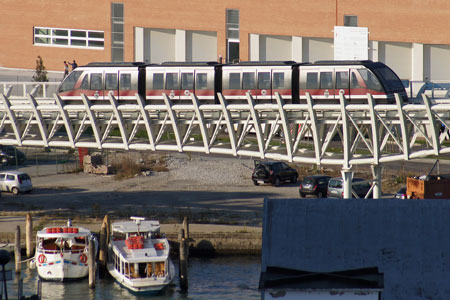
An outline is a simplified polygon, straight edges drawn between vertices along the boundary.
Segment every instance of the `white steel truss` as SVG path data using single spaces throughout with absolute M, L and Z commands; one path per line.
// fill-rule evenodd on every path
M 368 164 L 377 165 L 386 162 L 450 153 L 450 145 L 446 142 L 450 128 L 450 104 L 432 104 L 424 94 L 422 104 L 404 104 L 398 95 L 395 104 L 377 104 L 369 93 L 366 104 L 349 104 L 342 94 L 338 104 L 327 104 L 315 103 L 309 95 L 306 104 L 285 104 L 281 96 L 276 94 L 276 104 L 257 104 L 251 95 L 247 95 L 247 104 L 231 104 L 219 93 L 219 104 L 201 104 L 193 94 L 191 103 L 173 103 L 167 95 L 163 95 L 164 104 L 149 105 L 137 94 L 135 104 L 122 104 L 109 94 L 109 101 L 93 102 L 83 95 L 78 103 L 67 104 L 55 94 L 53 101 L 46 100 L 42 103 L 30 94 L 25 98 L 16 99 L 0 93 L 0 144 L 23 146 L 111 149 L 191 152 L 214 153 L 324 165 L 342 165 L 344 169 L 350 169 L 352 165 Z

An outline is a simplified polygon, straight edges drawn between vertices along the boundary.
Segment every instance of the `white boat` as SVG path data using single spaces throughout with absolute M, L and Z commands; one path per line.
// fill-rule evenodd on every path
M 112 277 L 119 283 L 133 292 L 158 293 L 165 287 L 172 282 L 175 276 L 175 267 L 169 256 L 170 250 L 169 242 L 165 236 L 160 234 L 160 225 L 158 221 L 145 220 L 145 218 L 131 217 L 132 221 L 116 222 L 112 224 L 111 235 L 109 247 L 107 268 Z
M 69 219 L 67 226 L 61 227 L 54 226 L 45 228 L 37 232 L 36 249 L 35 256 L 32 263 L 37 269 L 39 276 L 46 280 L 57 280 L 61 281 L 69 279 L 79 279 L 87 276 L 89 271 L 88 266 L 89 240 L 94 239 L 96 255 L 97 254 L 98 244 L 95 238 L 88 229 L 80 227 L 73 227 Z

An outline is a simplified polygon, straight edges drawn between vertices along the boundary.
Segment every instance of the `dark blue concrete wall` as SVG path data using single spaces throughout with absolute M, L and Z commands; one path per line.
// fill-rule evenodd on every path
M 417 299 L 450 299 L 450 200 L 345 199 L 264 199 L 264 216 L 262 254 L 262 272 L 269 265 L 309 271 L 334 271 L 377 266 L 384 273 L 385 285 L 383 296 L 385 300 L 400 299 L 410 300 Z

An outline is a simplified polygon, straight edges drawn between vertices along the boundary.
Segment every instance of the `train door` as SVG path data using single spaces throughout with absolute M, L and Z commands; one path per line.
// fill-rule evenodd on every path
M 299 78 L 300 82 L 300 89 L 299 94 L 301 103 L 306 103 L 306 94 L 309 93 L 313 98 L 321 93 L 321 89 L 320 91 L 319 76 L 320 74 L 317 68 L 309 67 L 300 67 L 300 74 Z
M 112 70 L 106 70 L 104 76 L 104 94 L 105 100 L 109 100 L 108 97 L 109 97 L 109 93 L 112 93 L 115 98 L 117 99 L 121 98 L 119 97 L 118 82 L 118 72 L 117 68 Z
M 181 90 L 180 89 L 180 73 L 178 68 L 166 68 L 165 73 L 165 90 L 164 92 L 168 95 L 171 100 L 175 101 L 180 99 Z
M 104 92 L 103 77 L 104 73 L 103 69 L 95 70 L 94 68 L 83 80 L 81 89 L 82 88 L 86 93 L 86 95 L 89 99 L 90 100 L 94 101 L 99 100 L 104 100 Z
M 165 86 L 165 71 L 163 68 L 156 67 L 152 68 L 146 68 L 146 100 L 162 100 L 162 93 L 166 93 Z
M 118 83 L 118 99 L 123 100 L 133 100 L 136 98 L 135 94 L 139 92 L 138 91 L 139 70 L 134 69 L 136 70 L 119 70 L 118 75 L 119 82 Z
M 222 93 L 226 100 L 233 101 L 238 100 L 242 95 L 242 70 L 234 67 L 230 67 L 228 68 L 224 67 L 222 77 Z
M 288 69 L 273 69 L 272 72 L 272 88 L 271 95 L 272 99 L 275 99 L 275 93 L 278 92 L 282 97 L 286 103 L 291 103 L 292 97 L 291 81 L 292 79 L 292 69 L 290 68 Z
M 240 97 L 242 100 L 246 100 L 246 93 L 250 93 L 250 95 L 252 95 L 254 100 L 258 100 L 258 93 L 256 81 L 256 73 L 257 73 L 255 68 L 243 68 L 242 73 L 242 88 Z M 260 91 L 260 95 L 261 93 L 263 91 Z
M 214 79 L 215 77 L 214 68 L 210 68 L 206 69 L 199 69 L 195 70 L 195 81 L 194 86 L 195 94 L 199 100 L 204 101 L 214 101 L 215 97 L 214 90 Z
M 180 85 L 179 99 L 182 100 L 187 100 L 192 101 L 191 98 L 190 94 L 195 92 L 194 91 L 194 70 L 192 69 L 181 69 L 180 72 L 180 76 L 181 80 Z
M 329 102 L 333 103 L 334 102 L 336 93 L 334 79 L 334 69 L 332 68 L 322 68 L 321 67 L 319 76 L 320 84 L 320 90 L 316 96 L 316 98 L 321 100 L 325 102 Z
M 335 70 L 335 80 L 336 96 L 335 98 L 339 100 L 339 93 L 343 93 L 346 99 L 350 100 L 351 95 L 350 91 L 350 71 L 348 68 L 344 67 L 336 67 Z
M 255 98 L 259 101 L 269 102 L 272 98 L 272 89 L 271 82 L 272 84 L 271 76 L 272 76 L 270 67 L 266 69 L 259 69 L 257 72 L 258 81 L 257 85 L 256 96 Z

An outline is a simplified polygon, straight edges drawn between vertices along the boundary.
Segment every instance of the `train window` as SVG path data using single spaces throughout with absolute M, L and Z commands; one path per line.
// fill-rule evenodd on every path
M 65 78 L 59 89 L 59 92 L 63 92 L 71 90 L 73 90 L 76 83 L 83 72 L 81 71 L 74 71 L 70 73 L 70 75 Z
M 184 90 L 193 90 L 194 88 L 194 77 L 193 73 L 182 73 L 181 76 L 181 89 Z
M 285 88 L 284 79 L 284 75 L 286 75 L 282 72 L 274 72 L 273 75 L 273 81 L 272 88 L 275 89 L 283 89 Z
M 358 78 L 355 72 L 356 71 L 352 71 L 351 76 L 350 88 L 353 89 L 359 88 L 363 88 L 363 86 L 359 83 Z
M 119 89 L 122 90 L 130 90 L 132 89 L 131 82 L 131 74 L 120 74 Z
M 196 90 L 204 90 L 208 89 L 207 82 L 207 73 L 197 73 L 196 76 L 196 82 L 195 84 Z
M 230 73 L 229 76 L 229 89 L 241 89 L 241 74 L 239 73 Z
M 90 79 L 90 90 L 101 90 L 103 89 L 102 78 L 102 74 L 100 73 L 92 73 Z
M 166 89 L 169 90 L 177 90 L 179 89 L 178 78 L 178 73 L 167 73 L 166 76 Z
M 271 81 L 270 76 L 270 72 L 259 72 L 258 75 L 258 89 L 270 89 L 270 85 Z
M 243 84 L 242 88 L 245 90 L 250 90 L 255 89 L 255 73 L 245 72 L 243 74 Z
M 80 87 L 81 89 L 88 90 L 89 88 L 89 75 L 85 75 L 83 79 Z
M 316 72 L 308 72 L 306 78 L 306 89 L 317 89 L 319 88 L 318 83 L 318 73 Z
M 333 72 L 321 72 L 320 75 L 320 88 L 323 89 L 332 89 L 333 87 L 333 77 L 332 79 Z
M 359 69 L 358 71 L 365 82 L 368 89 L 374 90 L 377 91 L 383 91 L 382 86 L 379 81 L 377 77 L 369 70 L 365 69 Z
M 105 74 L 105 90 L 117 90 L 118 86 L 118 83 L 117 74 Z
M 149 84 L 149 89 L 158 90 L 163 90 L 164 88 L 164 74 L 162 73 L 153 73 L 152 76 L 153 79 L 150 85 Z
M 349 73 L 346 71 L 337 71 L 336 74 L 336 89 L 348 89 L 349 87 Z

